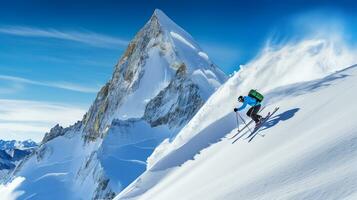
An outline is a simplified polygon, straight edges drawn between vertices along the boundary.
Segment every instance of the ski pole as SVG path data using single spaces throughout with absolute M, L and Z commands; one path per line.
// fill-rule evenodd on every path
M 239 115 L 239 116 L 243 122 L 243 123 L 247 125 L 244 119 Z M 258 132 L 257 134 L 261 136 L 262 137 L 266 136 Z M 250 130 L 249 126 L 247 126 L 248 130 L 252 133 L 251 128 Z
M 239 133 L 239 122 L 238 113 L 236 111 L 236 115 L 237 127 Z
M 245 121 L 239 114 L 238 112 L 238 115 L 246 126 L 247 126 L 248 130 L 252 133 L 251 129 L 249 127 Z

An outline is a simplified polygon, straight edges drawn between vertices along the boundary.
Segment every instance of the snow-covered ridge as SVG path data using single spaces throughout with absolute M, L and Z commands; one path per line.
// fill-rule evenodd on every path
M 119 195 L 115 199 L 165 199 L 177 196 L 184 199 L 237 199 L 241 191 L 244 199 L 277 199 L 283 190 L 266 191 L 260 182 L 250 185 L 258 176 L 269 185 L 269 173 L 266 180 L 264 175 L 265 163 L 270 161 L 263 158 L 271 148 L 271 160 L 277 158 L 285 152 L 291 151 L 299 155 L 309 155 L 308 151 L 300 152 L 299 150 L 307 141 L 312 140 L 308 146 L 312 152 L 316 143 L 320 148 L 319 152 L 327 157 L 321 157 L 313 153 L 318 158 L 327 162 L 324 158 L 331 156 L 328 148 L 335 139 L 347 141 L 356 136 L 352 130 L 356 129 L 355 124 L 349 115 L 355 112 L 356 107 L 350 108 L 343 106 L 346 98 L 353 99 L 355 94 L 350 92 L 356 85 L 356 65 L 343 71 L 337 71 L 357 63 L 355 51 L 340 43 L 323 39 L 312 39 L 278 48 L 265 48 L 258 57 L 246 65 L 213 94 L 193 118 L 179 133 L 174 141 L 165 140 L 148 159 L 148 170 Z M 267 96 L 264 103 L 268 105 L 266 109 L 270 110 L 277 106 L 281 107 L 277 114 L 283 123 L 293 117 L 298 112 L 299 116 L 284 126 L 275 131 L 272 127 L 271 135 L 279 135 L 273 139 L 259 140 L 259 145 L 246 144 L 247 140 L 240 142 L 234 146 L 223 137 L 229 134 L 233 134 L 236 130 L 236 120 L 232 111 L 237 105 L 237 96 L 246 94 L 251 88 L 255 88 L 263 92 Z M 284 187 L 288 191 L 292 191 L 294 183 L 298 182 L 300 187 L 299 191 L 307 195 L 310 187 L 303 185 L 313 179 L 308 175 L 301 181 L 292 179 L 290 187 Z M 303 163 L 312 168 L 308 159 L 291 161 L 288 156 L 281 159 L 276 165 L 295 165 L 292 163 Z M 355 142 L 351 142 L 352 151 L 347 154 L 351 163 L 355 163 L 354 155 L 356 151 Z M 310 184 L 327 192 L 323 199 L 337 196 L 320 185 L 316 184 Z M 347 179 L 349 174 L 357 174 L 346 162 L 347 174 L 339 174 Z M 259 195 L 255 196 L 250 188 L 255 188 L 256 184 L 261 185 Z M 347 120 L 347 128 L 343 125 L 334 127 L 335 123 L 343 119 Z M 312 135 L 330 139 L 323 144 L 319 142 L 319 138 L 311 139 Z M 324 174 L 319 174 L 315 173 L 326 181 L 332 172 L 328 171 Z M 322 116 L 332 116 L 331 107 L 337 109 L 339 114 L 324 119 Z M 355 188 L 345 184 L 346 191 L 353 192 Z M 281 176 L 276 185 L 289 177 Z M 253 170 L 253 174 L 249 177 L 249 170 L 264 168 L 264 170 Z M 285 147 L 276 152 L 272 151 L 283 145 Z M 340 130 L 345 133 L 347 137 L 340 136 Z M 274 170 L 275 174 L 279 174 L 279 170 Z M 293 191 L 291 196 L 299 194 Z M 307 118 L 310 123 L 305 124 Z M 270 135 L 269 129 L 265 132 Z M 227 170 L 231 175 L 227 176 Z M 227 184 L 236 182 L 239 184 Z M 299 133 L 304 136 L 298 137 Z M 343 95 L 338 94 L 344 91 Z
M 200 49 L 199 45 L 197 44 L 191 35 L 182 28 L 179 26 L 164 13 L 160 10 L 155 8 L 154 15 L 158 20 L 161 27 L 169 33 L 175 38 L 184 41 L 192 48 L 193 46 L 193 49 Z
M 353 65 L 357 63 L 357 58 L 356 56 L 357 50 L 347 45 L 342 39 L 330 38 L 310 38 L 298 42 L 290 43 L 280 47 L 275 47 L 272 45 L 267 45 L 260 53 L 257 57 L 247 64 L 242 66 L 238 74 L 241 84 L 240 88 L 256 88 L 265 91 L 281 86 L 289 84 L 312 80 L 324 77 L 332 73 Z
M 196 50 L 196 47 L 194 46 L 183 37 L 180 35 L 172 31 L 170 32 L 171 36 L 185 44 L 195 50 Z

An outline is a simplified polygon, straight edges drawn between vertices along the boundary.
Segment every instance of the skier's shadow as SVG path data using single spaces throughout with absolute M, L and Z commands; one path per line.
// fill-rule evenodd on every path
M 267 121 L 262 128 L 261 131 L 268 129 L 278 124 L 279 122 L 288 120 L 289 119 L 293 117 L 300 109 L 301 108 L 296 108 L 289 110 L 282 113 L 278 115 L 274 116 Z
M 278 115 L 274 116 L 274 115 L 270 118 L 269 118 L 267 122 L 265 122 L 261 129 L 256 132 L 253 136 L 247 138 L 247 139 L 249 138 L 249 141 L 247 142 L 251 142 L 254 139 L 256 135 L 258 135 L 260 131 L 263 131 L 272 127 L 278 124 L 279 122 L 288 120 L 293 117 L 294 117 L 296 113 L 301 109 L 299 108 L 295 108 L 290 110 L 289 110 L 282 113 Z

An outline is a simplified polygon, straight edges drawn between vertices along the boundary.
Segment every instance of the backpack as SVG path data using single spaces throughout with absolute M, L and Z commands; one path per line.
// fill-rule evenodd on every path
M 259 102 L 262 102 L 264 98 L 264 96 L 256 90 L 255 89 L 251 89 L 249 92 L 248 96 L 256 99 L 258 103 Z

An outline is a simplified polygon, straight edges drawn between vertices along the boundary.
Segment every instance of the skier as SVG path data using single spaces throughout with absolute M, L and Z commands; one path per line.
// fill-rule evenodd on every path
M 239 96 L 238 99 L 239 102 L 244 103 L 238 108 L 234 108 L 234 112 L 242 111 L 248 105 L 252 106 L 248 111 L 246 114 L 247 114 L 247 116 L 252 118 L 256 124 L 257 127 L 259 125 L 262 118 L 263 117 L 257 114 L 259 111 L 261 107 L 261 102 L 259 101 L 255 98 L 249 95 L 247 96 Z

